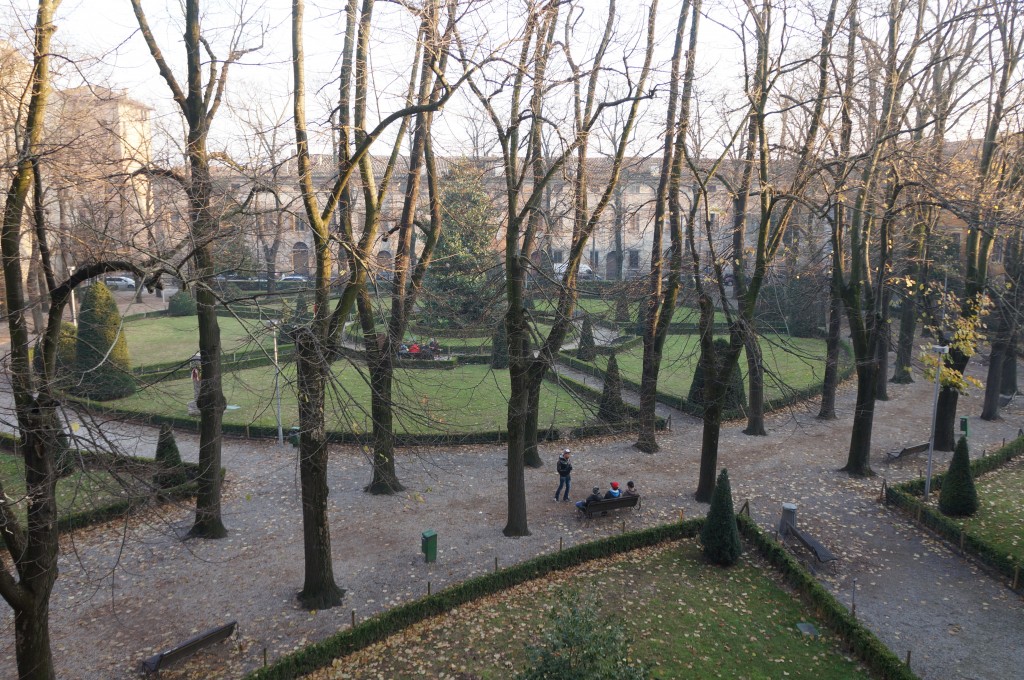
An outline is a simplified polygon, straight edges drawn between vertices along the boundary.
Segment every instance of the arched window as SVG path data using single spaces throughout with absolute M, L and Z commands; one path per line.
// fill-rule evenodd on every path
M 297 242 L 293 245 L 292 252 L 292 264 L 294 273 L 308 276 L 310 272 L 309 263 L 309 248 L 304 242 Z

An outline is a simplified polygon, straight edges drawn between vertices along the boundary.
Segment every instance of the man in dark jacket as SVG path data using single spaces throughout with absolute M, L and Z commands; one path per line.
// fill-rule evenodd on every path
M 602 500 L 602 498 L 599 487 L 593 487 L 592 493 L 585 500 L 576 502 L 576 507 L 582 511 L 587 507 L 587 505 L 593 501 L 598 501 Z
M 570 461 L 571 453 L 567 447 L 560 456 L 556 465 L 556 470 L 559 476 L 559 483 L 554 498 L 555 502 L 559 500 L 559 495 L 564 487 L 565 491 L 562 499 L 565 503 L 569 501 L 569 495 L 571 480 L 572 465 Z

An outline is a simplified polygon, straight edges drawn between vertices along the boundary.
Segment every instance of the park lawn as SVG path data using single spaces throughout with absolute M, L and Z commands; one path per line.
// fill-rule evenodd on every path
M 981 539 L 1002 553 L 1010 556 L 1016 564 L 1024 564 L 1024 497 L 1020 494 L 1024 486 L 1024 458 L 1020 458 L 996 470 L 979 477 L 975 482 L 980 503 L 978 512 L 973 516 L 959 521 L 966 532 Z
M 56 490 L 58 516 L 62 517 L 73 513 L 85 511 L 104 506 L 125 497 L 125 490 L 109 472 L 98 470 L 77 471 L 58 480 Z M 0 476 L 5 494 L 10 498 L 18 500 L 15 507 L 21 521 L 25 522 L 26 514 L 24 464 L 20 457 L 6 453 L 0 453 Z
M 397 433 L 411 434 L 488 432 L 506 429 L 507 404 L 510 390 L 508 372 L 473 365 L 459 366 L 452 370 L 396 369 L 393 397 L 396 404 L 395 429 Z M 229 406 L 223 417 L 226 424 L 276 427 L 276 409 L 274 405 L 274 367 L 266 366 L 226 373 L 224 377 L 224 392 Z M 365 366 L 339 361 L 332 368 L 332 380 L 328 387 L 327 429 L 348 432 L 368 432 L 370 428 L 370 393 Z M 108 407 L 136 412 L 185 417 L 187 403 L 194 397 L 191 379 L 158 382 L 127 398 L 104 403 Z M 579 400 L 553 383 L 545 382 L 542 389 L 540 428 L 579 426 L 592 419 L 596 406 Z M 294 363 L 282 366 L 282 421 L 285 428 L 298 424 Z
M 779 399 L 789 393 L 821 382 L 824 374 L 825 343 L 822 339 L 800 338 L 774 334 L 765 334 L 760 337 L 765 373 L 765 395 L 767 400 Z M 687 397 L 700 353 L 698 335 L 667 335 L 659 377 L 658 392 L 683 398 Z M 622 377 L 639 384 L 642 373 L 642 346 L 638 345 L 616 355 Z M 740 355 L 738 368 L 746 381 L 746 360 L 745 351 Z M 600 354 L 593 363 L 602 370 L 606 369 L 607 357 Z
M 648 548 L 593 562 L 489 596 L 413 626 L 377 644 L 342 659 L 308 677 L 317 680 L 347 677 L 477 677 L 487 680 L 507 678 L 528 664 L 524 644 L 541 644 L 542 630 L 550 627 L 549 614 L 561 591 L 577 589 L 607 616 L 628 612 L 628 617 L 616 616 L 632 643 L 630 656 L 651 670 L 651 678 L 805 678 L 814 680 L 870 677 L 866 671 L 839 650 L 840 642 L 812 612 L 779 585 L 779 577 L 749 550 L 741 562 L 729 570 L 707 565 L 692 541 Z M 797 622 L 812 622 L 821 633 L 816 640 L 805 636 L 796 628 Z
M 124 323 L 125 332 L 133 367 L 137 367 L 175 361 L 185 362 L 198 351 L 198 322 L 194 315 L 178 317 L 161 317 L 135 320 Z M 219 317 L 222 351 L 226 354 L 256 350 L 261 342 L 268 348 L 272 346 L 272 338 L 259 320 L 240 320 L 229 317 Z

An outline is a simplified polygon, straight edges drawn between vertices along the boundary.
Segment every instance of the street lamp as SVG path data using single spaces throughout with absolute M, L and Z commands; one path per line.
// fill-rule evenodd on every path
M 77 327 L 77 315 L 75 293 L 75 288 L 72 286 L 70 293 L 70 302 L 71 324 Z M 68 266 L 69 277 L 74 275 L 76 267 L 74 266 Z
M 282 422 L 282 412 L 280 382 L 280 375 L 281 371 L 278 356 L 278 336 L 279 320 L 270 319 L 264 321 L 265 326 L 272 332 L 273 342 L 273 360 L 275 368 L 275 388 L 277 431 L 279 445 L 283 446 L 284 442 Z
M 937 353 L 937 364 L 935 370 L 935 378 L 933 400 L 933 406 L 931 428 L 929 442 L 927 464 L 927 470 L 925 480 L 924 498 L 927 503 L 929 497 L 931 482 L 934 445 L 937 410 L 937 406 L 939 394 L 941 370 L 944 362 L 943 357 L 949 353 L 949 346 L 933 345 L 931 349 Z

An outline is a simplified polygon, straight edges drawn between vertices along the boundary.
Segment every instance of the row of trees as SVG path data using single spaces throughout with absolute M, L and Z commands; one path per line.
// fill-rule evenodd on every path
M 681 291 L 692 289 L 698 304 L 704 415 L 697 499 L 709 502 L 715 489 L 721 420 L 744 349 L 747 361 L 750 435 L 763 435 L 764 373 L 758 348 L 757 307 L 770 273 L 802 265 L 781 257 L 797 223 L 829 244 L 832 306 L 823 417 L 833 416 L 841 312 L 846 314 L 857 364 L 858 394 L 847 471 L 868 475 L 874 402 L 884 393 L 890 306 L 896 290 L 904 292 L 896 377 L 907 380 L 917 316 L 923 311 L 940 342 L 950 342 L 936 443 L 951 448 L 957 392 L 990 297 L 998 297 L 1000 356 L 1010 356 L 1016 341 L 1021 263 L 1019 118 L 1021 99 L 1019 6 L 994 0 L 961 0 L 944 4 L 891 0 L 880 13 L 849 0 L 801 9 L 799 22 L 774 3 L 743 2 L 726 25 L 736 34 L 740 89 L 713 88 L 702 49 L 708 12 L 700 0 L 684 0 L 670 18 L 655 0 L 632 18 L 612 0 L 598 13 L 577 2 L 529 0 L 499 20 L 474 0 L 420 0 L 383 16 L 374 0 L 347 0 L 340 15 L 335 97 L 326 129 L 309 131 L 303 1 L 292 0 L 290 150 L 264 135 L 273 182 L 255 182 L 245 196 L 227 196 L 216 183 L 214 165 L 228 156 L 210 149 L 211 130 L 227 91 L 229 71 L 262 42 L 243 19 L 224 43 L 204 29 L 201 1 L 183 2 L 183 68 L 159 43 L 140 0 L 130 0 L 141 37 L 182 121 L 180 166 L 149 165 L 132 173 L 173 184 L 187 206 L 187 238 L 173 247 L 132 258 L 90 259 L 62 282 L 55 271 L 42 195 L 55 0 L 38 0 L 29 94 L 20 123 L 0 239 L 12 344 L 10 370 L 26 472 L 28 523 L 22 527 L 5 495 L 0 510 L 10 563 L 0 573 L 0 592 L 14 610 L 19 672 L 25 677 L 53 677 L 46 612 L 56 570 L 55 458 L 62 429 L 54 380 L 62 316 L 76 286 L 107 271 L 131 271 L 153 287 L 168 270 L 187 278 L 196 300 L 202 373 L 200 392 L 200 486 L 192 535 L 211 539 L 226 535 L 220 509 L 222 381 L 216 258 L 231 238 L 234 217 L 259 215 L 257 196 L 271 195 L 278 214 L 287 201 L 277 170 L 294 158 L 298 202 L 312 238 L 311 320 L 295 328 L 305 578 L 299 600 L 314 610 L 339 604 L 345 591 L 335 583 L 330 540 L 325 412 L 344 322 L 355 313 L 372 396 L 372 494 L 401 490 L 394 458 L 393 358 L 427 287 L 466 301 L 457 313 L 472 318 L 482 299 L 462 294 L 485 280 L 500 282 L 511 391 L 507 415 L 507 536 L 529 535 L 524 467 L 542 465 L 536 446 L 540 387 L 571 327 L 578 296 L 577 272 L 596 230 L 621 197 L 623 166 L 642 153 L 658 168 L 642 316 L 644 356 L 638 449 L 657 452 L 654 405 L 664 344 Z M 472 139 L 489 139 L 500 169 L 501 189 L 484 200 L 459 169 L 440 171 L 434 122 L 444 108 L 470 112 Z M 929 285 L 935 232 L 951 214 L 967 227 L 961 292 L 955 299 Z M 373 67 L 379 27 L 396 21 L 415 37 L 399 91 L 376 90 Z M 42 367 L 32 370 L 22 247 L 33 242 L 45 280 L 48 315 L 40 340 Z M 394 248 L 386 308 L 371 295 L 372 274 L 389 194 L 400 197 L 401 215 L 386 233 Z M 542 335 L 529 324 L 529 285 L 542 277 L 559 278 L 552 324 Z M 331 139 L 330 186 L 316 184 L 311 139 L 319 133 Z M 731 222 L 724 236 L 711 218 L 710 187 L 721 185 L 729 193 Z M 542 244 L 557 235 L 569 246 L 558 277 L 539 265 Z M 1006 235 L 1007 280 L 995 293 L 988 263 L 993 249 Z M 482 224 L 499 227 L 501 260 L 480 257 L 495 236 L 472 228 Z M 715 343 L 716 317 L 725 316 L 728 338 Z M 266 262 L 276 261 L 276 243 L 266 242 Z M 344 293 L 331 299 L 340 269 Z M 673 44 L 663 64 L 659 45 Z

